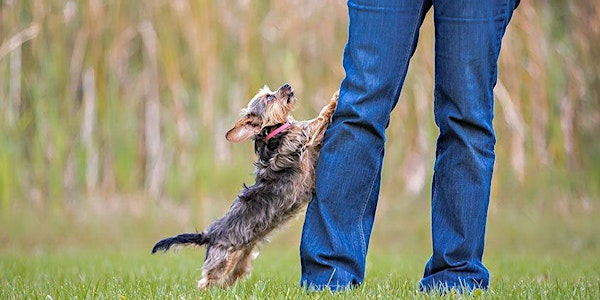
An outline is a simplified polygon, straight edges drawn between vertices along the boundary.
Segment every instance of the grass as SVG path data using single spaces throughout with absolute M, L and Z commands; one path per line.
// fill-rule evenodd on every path
M 572 209 L 571 214 L 522 203 L 515 207 L 507 203 L 491 204 L 485 261 L 492 275 L 490 291 L 467 295 L 450 294 L 442 296 L 418 293 L 417 284 L 429 255 L 428 210 L 419 203 L 409 203 L 399 207 L 391 206 L 388 198 L 382 198 L 371 243 L 365 283 L 357 289 L 341 293 L 308 293 L 299 287 L 300 269 L 298 250 L 301 220 L 294 221 L 289 227 L 274 235 L 271 243 L 263 247 L 250 277 L 227 290 L 198 291 L 194 289 L 204 256 L 204 250 L 188 249 L 164 255 L 150 255 L 151 245 L 160 237 L 188 230 L 204 223 L 185 219 L 173 211 L 163 208 L 149 209 L 142 215 L 110 212 L 106 214 L 80 211 L 80 215 L 55 217 L 24 212 L 0 220 L 0 299 L 437 299 L 600 299 L 600 246 L 598 209 L 585 212 Z
M 581 257 L 570 259 L 537 259 L 530 257 L 512 257 L 508 254 L 490 260 L 489 267 L 493 274 L 491 290 L 482 293 L 477 291 L 472 295 L 449 294 L 443 297 L 419 293 L 416 287 L 423 261 L 410 256 L 381 252 L 371 254 L 366 282 L 355 290 L 334 294 L 329 292 L 307 293 L 298 286 L 299 268 L 296 251 L 289 249 L 268 249 L 256 262 L 255 270 L 250 277 L 228 290 L 212 289 L 208 291 L 198 291 L 194 289 L 203 253 L 191 250 L 184 250 L 177 254 L 151 256 L 148 251 L 121 252 L 117 251 L 104 253 L 94 251 L 27 256 L 16 254 L 0 256 L 0 289 L 3 299 L 249 299 L 403 299 L 411 298 L 422 299 L 436 298 L 469 299 L 474 297 L 484 299 L 600 299 L 600 262 L 589 257 Z

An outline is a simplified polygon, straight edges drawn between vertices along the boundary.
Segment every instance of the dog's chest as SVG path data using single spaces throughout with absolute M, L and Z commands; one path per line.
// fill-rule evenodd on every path
M 303 127 L 297 127 L 293 126 L 286 131 L 274 136 L 267 140 L 265 137 L 272 131 L 272 128 L 266 128 L 257 135 L 255 141 L 255 151 L 258 157 L 256 164 L 258 175 L 263 174 L 269 171 L 276 172 L 281 176 L 286 170 L 294 173 L 303 172 L 302 161 L 305 160 L 306 145 L 308 140 L 308 136 Z

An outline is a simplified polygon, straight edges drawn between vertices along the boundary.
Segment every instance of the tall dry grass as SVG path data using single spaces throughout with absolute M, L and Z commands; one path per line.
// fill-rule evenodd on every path
M 301 100 L 297 114 L 298 118 L 313 116 L 342 81 L 341 55 L 346 37 L 347 18 L 345 3 L 329 1 L 215 1 L 21 0 L 0 1 L 0 208 L 4 214 L 23 204 L 39 210 L 62 212 L 73 203 L 108 205 L 114 195 L 202 206 L 204 211 L 219 203 L 213 200 L 230 195 L 239 187 L 240 178 L 250 181 L 251 145 L 231 146 L 222 137 L 248 99 L 265 83 L 275 86 L 288 81 L 295 86 Z M 504 39 L 497 90 L 496 127 L 498 138 L 494 199 L 524 201 L 568 201 L 567 206 L 591 202 L 600 192 L 600 144 L 596 136 L 600 125 L 600 65 L 594 59 L 600 55 L 600 4 L 596 1 L 522 1 Z M 420 42 L 388 134 L 389 139 L 384 176 L 384 197 L 399 194 L 426 197 L 437 132 L 432 120 L 433 52 L 433 28 L 430 15 L 422 28 Z

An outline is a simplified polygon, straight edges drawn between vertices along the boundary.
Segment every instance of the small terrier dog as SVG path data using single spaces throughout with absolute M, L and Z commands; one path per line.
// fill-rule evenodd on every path
M 274 93 L 265 85 L 242 111 L 241 117 L 226 134 L 226 140 L 235 143 L 243 142 L 250 138 L 254 140 L 254 149 L 258 157 L 255 166 L 255 184 L 251 186 L 245 185 L 226 214 L 212 223 L 202 233 L 186 233 L 159 241 L 152 250 L 152 254 L 160 250 L 165 251 L 175 245 L 207 245 L 207 251 L 201 278 L 196 286 L 200 289 L 205 289 L 213 286 L 228 287 L 252 270 L 252 260 L 259 254 L 253 251 L 256 246 L 265 241 L 268 234 L 294 217 L 310 200 L 314 191 L 315 169 L 324 132 L 330 122 L 338 101 L 338 92 L 334 93 L 330 103 L 324 107 L 317 118 L 306 121 L 295 121 L 290 115 L 296 101 L 293 88 L 288 84 L 284 84 Z

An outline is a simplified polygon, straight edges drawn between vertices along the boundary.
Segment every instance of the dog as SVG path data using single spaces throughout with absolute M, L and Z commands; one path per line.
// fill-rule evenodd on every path
M 152 250 L 152 254 L 161 250 L 165 252 L 174 245 L 207 245 L 206 257 L 202 270 L 202 278 L 198 281 L 197 288 L 204 289 L 215 286 L 224 288 L 232 285 L 251 271 L 253 259 L 258 255 L 257 248 L 273 230 L 280 227 L 300 212 L 306 205 L 314 193 L 315 177 L 315 169 L 324 133 L 330 122 L 338 101 L 338 92 L 334 93 L 330 101 L 321 111 L 317 118 L 306 121 L 295 121 L 290 114 L 297 102 L 293 89 L 289 84 L 285 84 L 274 92 L 265 85 L 241 112 L 241 117 L 226 134 L 226 139 L 236 144 L 250 139 L 254 140 L 254 148 L 257 158 L 255 165 L 255 183 L 251 186 L 244 186 L 226 214 L 212 223 L 202 233 L 186 233 L 159 241 Z

